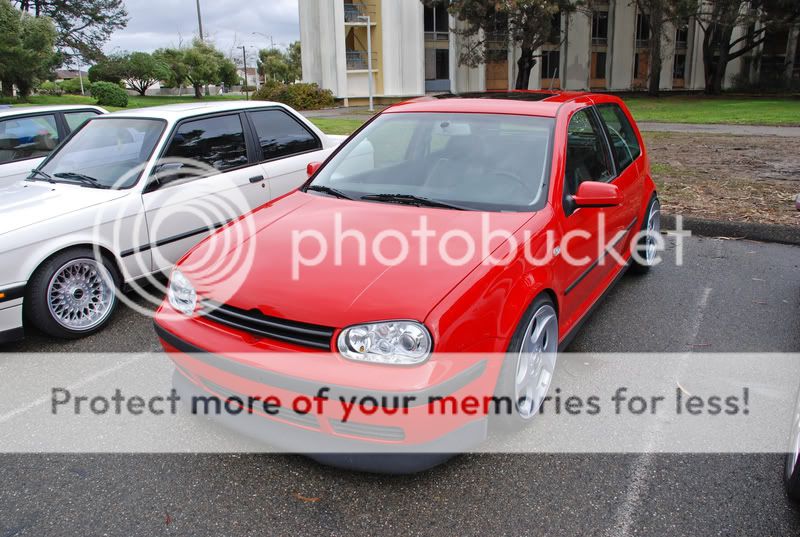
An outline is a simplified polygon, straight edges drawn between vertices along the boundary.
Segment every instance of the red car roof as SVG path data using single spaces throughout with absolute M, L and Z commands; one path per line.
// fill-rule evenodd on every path
M 593 94 L 585 92 L 578 92 L 535 90 L 516 90 L 505 92 L 468 93 L 457 95 L 443 95 L 423 97 L 396 104 L 386 109 L 385 113 L 439 112 L 460 113 L 488 113 L 555 117 L 560 104 Z

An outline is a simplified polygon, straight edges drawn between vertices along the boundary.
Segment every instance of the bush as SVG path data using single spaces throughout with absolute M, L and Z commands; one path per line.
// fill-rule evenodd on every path
M 81 95 L 81 80 L 77 78 L 58 82 L 59 87 L 63 93 Z M 90 82 L 86 79 L 83 80 L 83 85 L 85 93 L 90 93 L 91 87 Z
M 37 89 L 37 93 L 41 95 L 60 96 L 64 93 L 60 86 L 58 86 L 55 82 L 49 81 L 43 81 Z
M 324 90 L 314 83 L 297 83 L 288 85 L 273 81 L 268 81 L 253 95 L 253 99 L 280 102 L 299 110 L 311 110 L 332 107 L 335 101 L 333 94 L 330 90 Z
M 107 82 L 97 82 L 92 85 L 91 92 L 92 96 L 97 100 L 97 104 L 102 106 L 127 107 L 128 103 L 128 95 L 126 91 L 119 86 L 115 84 Z

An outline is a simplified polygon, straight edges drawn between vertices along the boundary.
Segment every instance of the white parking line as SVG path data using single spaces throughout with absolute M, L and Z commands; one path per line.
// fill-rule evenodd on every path
M 653 464 L 654 456 L 650 449 L 658 435 L 660 431 L 654 430 L 647 449 L 636 458 L 633 464 L 633 473 L 623 501 L 616 513 L 614 525 L 603 534 L 608 537 L 626 537 L 631 535 L 631 529 L 634 525 L 634 516 L 641 505 L 643 496 L 647 488 L 647 478 Z M 691 336 L 688 343 L 692 349 L 696 343 L 712 291 L 711 287 L 705 287 L 701 293 L 697 306 L 697 311 L 691 326 Z M 680 369 L 676 373 L 676 383 L 680 373 Z
M 140 360 L 146 355 L 142 354 L 125 360 L 110 367 L 90 375 L 67 387 L 68 390 L 72 392 L 94 381 L 117 371 Z M 51 396 L 45 396 L 17 408 L 10 412 L 0 415 L 0 424 L 4 423 L 14 418 L 39 406 L 49 403 L 51 400 Z

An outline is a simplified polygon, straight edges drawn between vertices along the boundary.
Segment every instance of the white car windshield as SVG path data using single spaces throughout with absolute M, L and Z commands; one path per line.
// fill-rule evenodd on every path
M 30 175 L 29 180 L 44 180 L 54 182 L 74 183 L 90 187 L 120 189 L 129 188 L 137 182 L 145 164 L 149 159 L 164 129 L 165 121 L 149 119 L 107 118 L 93 118 L 77 131 L 36 170 Z
M 541 208 L 546 201 L 547 181 L 551 159 L 553 122 L 552 118 L 491 114 L 455 113 L 389 113 L 377 118 L 353 138 L 318 174 L 306 190 L 318 194 L 366 200 L 446 207 L 467 210 L 504 211 L 532 211 Z

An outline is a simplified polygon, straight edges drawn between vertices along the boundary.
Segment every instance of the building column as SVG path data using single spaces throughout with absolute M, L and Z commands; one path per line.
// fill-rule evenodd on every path
M 591 57 L 591 16 L 580 12 L 576 12 L 569 15 L 567 41 L 564 50 L 565 62 L 564 89 L 573 90 L 588 90 L 589 84 Z
M 789 29 L 788 35 L 784 68 L 784 74 L 787 83 L 787 87 L 791 86 L 792 79 L 794 74 L 795 60 L 797 54 L 798 40 L 800 37 L 800 24 L 795 24 Z
M 665 22 L 662 28 L 661 51 L 662 61 L 662 65 L 659 82 L 659 89 L 664 90 L 671 90 L 673 87 L 673 73 L 675 50 L 675 45 L 676 27 L 671 22 Z
M 634 37 L 636 21 L 636 8 L 626 1 L 613 1 L 613 22 L 610 21 L 611 31 L 611 53 L 610 78 L 607 85 L 610 90 L 629 90 L 632 84 L 634 56 Z

